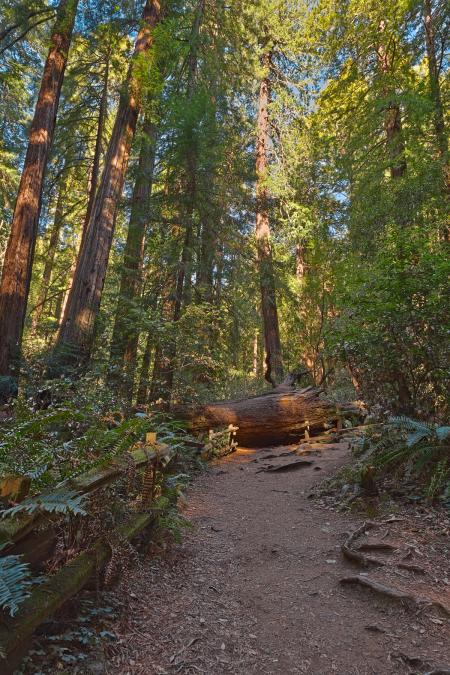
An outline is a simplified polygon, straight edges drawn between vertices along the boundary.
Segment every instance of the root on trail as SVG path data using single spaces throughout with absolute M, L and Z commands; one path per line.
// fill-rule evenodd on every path
M 443 603 L 416 596 L 395 588 L 387 586 L 366 576 L 358 575 L 340 579 L 340 584 L 359 585 L 365 587 L 381 595 L 422 608 L 429 607 L 433 607 L 450 617 L 450 608 Z
M 365 567 L 372 565 L 384 566 L 385 562 L 373 557 L 365 555 L 360 551 L 354 548 L 352 545 L 365 531 L 378 527 L 378 523 L 369 521 L 366 522 L 356 530 L 348 536 L 341 548 L 344 557 L 350 561 L 355 562 Z

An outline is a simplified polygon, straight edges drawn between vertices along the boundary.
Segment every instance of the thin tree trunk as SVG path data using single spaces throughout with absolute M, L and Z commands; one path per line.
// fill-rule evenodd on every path
M 52 372 L 56 375 L 60 368 L 77 367 L 87 364 L 94 337 L 95 320 L 98 315 L 115 225 L 117 205 L 121 195 L 131 147 L 141 106 L 141 80 L 135 73 L 135 64 L 139 62 L 138 57 L 148 50 L 153 41 L 153 29 L 159 20 L 161 12 L 160 0 L 147 0 L 143 12 L 143 21 L 135 45 L 134 53 L 120 101 L 113 131 L 109 144 L 102 176 L 96 195 L 89 223 L 78 258 L 73 281 L 59 333 Z
M 51 44 L 45 64 L 42 80 L 30 133 L 28 146 L 13 217 L 10 236 L 4 262 L 0 287 L 0 375 L 18 374 L 19 362 L 26 308 L 30 284 L 45 173 L 52 144 L 61 89 L 64 76 L 77 8 L 78 0 L 61 0 L 51 38 Z
M 105 67 L 102 91 L 100 102 L 98 118 L 96 139 L 91 173 L 89 186 L 88 201 L 85 217 L 83 232 L 84 234 L 90 221 L 99 179 L 103 140 L 103 135 L 107 113 L 108 103 L 109 69 L 110 67 L 110 55 L 108 52 Z
M 385 107 L 384 118 L 384 126 L 387 148 L 389 159 L 391 177 L 394 179 L 402 177 L 406 172 L 406 166 L 404 142 L 402 132 L 402 123 L 400 106 L 394 101 L 388 101 Z M 384 77 L 388 76 L 392 67 L 391 58 L 385 46 L 381 43 L 377 49 L 378 64 L 381 72 Z M 379 31 L 381 35 L 386 31 L 386 23 L 384 20 L 379 23 Z M 391 93 L 388 87 L 384 87 L 384 96 L 389 99 Z
M 137 173 L 132 198 L 132 203 L 121 277 L 119 295 L 111 345 L 111 359 L 114 370 L 112 372 L 118 374 L 123 393 L 130 401 L 132 396 L 139 335 L 139 326 L 132 314 L 136 301 L 140 294 L 142 283 L 142 271 L 146 230 L 148 223 L 155 157 L 155 143 L 156 131 L 155 126 L 147 119 L 143 126 L 143 134 Z M 120 373 L 114 369 L 119 367 Z
M 45 254 L 45 262 L 41 285 L 32 321 L 32 330 L 35 330 L 39 322 L 45 306 L 48 292 L 61 230 L 63 225 L 67 183 L 68 175 L 64 173 L 59 189 L 52 228 L 50 234 L 49 244 Z
M 258 339 L 259 333 L 258 329 L 256 329 L 254 334 L 253 347 L 253 376 L 256 378 L 258 374 L 258 365 L 259 361 L 258 356 L 259 352 L 258 345 Z
M 428 60 L 429 89 L 434 108 L 433 120 L 437 145 L 442 164 L 443 184 L 446 199 L 450 192 L 450 166 L 449 157 L 448 138 L 445 126 L 444 112 L 439 77 L 439 68 L 437 60 L 434 24 L 433 20 L 431 0 L 424 0 L 423 5 L 423 18 L 425 30 L 426 47 Z M 445 223 L 441 229 L 441 238 L 447 242 L 450 238 L 450 227 Z
M 269 118 L 270 86 L 269 76 L 271 61 L 271 56 L 268 52 L 264 57 L 264 63 L 266 74 L 261 81 L 260 87 L 257 126 L 256 165 L 256 227 L 255 231 L 257 251 L 257 260 L 259 273 L 266 357 L 265 379 L 275 387 L 283 378 L 283 364 L 279 328 L 272 254 L 270 239 L 270 229 L 268 204 L 269 196 L 266 184 L 268 160 Z
M 59 327 L 61 323 L 61 317 L 64 315 L 77 263 L 77 259 L 80 252 L 90 219 L 98 185 L 102 152 L 103 136 L 107 113 L 108 101 L 109 72 L 110 62 L 110 53 L 108 53 L 105 68 L 102 92 L 100 102 L 96 138 L 93 161 L 88 191 L 88 200 L 81 237 L 77 237 L 77 243 L 75 247 L 75 256 L 68 275 L 69 281 L 68 286 L 60 303 L 59 304 L 57 317 Z
M 145 347 L 142 359 L 137 395 L 137 405 L 145 405 L 148 400 L 148 385 L 151 355 L 153 344 L 153 338 L 151 333 L 149 332 L 147 336 Z
M 176 273 L 173 279 L 172 291 L 168 290 L 163 300 L 162 317 L 174 324 L 180 320 L 183 301 L 187 304 L 190 300 L 192 248 L 194 212 L 197 196 L 197 155 L 196 140 L 192 123 L 187 130 L 185 143 L 187 148 L 186 165 L 184 220 L 184 237 L 182 249 Z M 156 350 L 150 396 L 151 400 L 163 399 L 165 405 L 169 407 L 173 388 L 175 365 L 177 350 L 176 339 L 174 335 L 170 335 L 166 345 L 159 344 Z M 191 107 L 195 92 L 198 63 L 198 51 L 200 30 L 205 8 L 205 0 L 199 0 L 190 39 L 190 49 L 187 60 L 188 74 L 186 92 L 186 104 Z

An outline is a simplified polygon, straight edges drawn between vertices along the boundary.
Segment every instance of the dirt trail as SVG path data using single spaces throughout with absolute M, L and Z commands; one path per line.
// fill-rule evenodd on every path
M 450 662 L 450 647 L 447 622 L 434 623 L 424 612 L 418 613 L 377 597 L 367 591 L 341 586 L 338 579 L 357 570 L 342 559 L 340 546 L 347 534 L 360 523 L 355 518 L 321 508 L 307 497 L 310 487 L 336 471 L 346 458 L 346 444 L 340 444 L 311 457 L 314 463 L 287 473 L 258 472 L 268 454 L 281 454 L 286 448 L 252 451 L 242 449 L 232 456 L 213 465 L 197 479 L 189 491 L 185 514 L 195 525 L 168 559 L 148 558 L 142 571 L 134 575 L 130 582 L 132 608 L 130 625 L 122 631 L 116 627 L 120 640 L 108 663 L 107 672 L 115 674 L 206 673 L 210 675 L 226 674 L 269 673 L 325 675 L 382 675 L 386 673 L 424 673 Z

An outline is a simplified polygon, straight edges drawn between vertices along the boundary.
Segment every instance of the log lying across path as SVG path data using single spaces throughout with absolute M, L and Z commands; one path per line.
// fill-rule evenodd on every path
M 361 414 L 355 404 L 339 405 L 325 398 L 320 388 L 308 387 L 304 389 L 294 389 L 285 383 L 272 390 L 251 398 L 213 403 L 188 409 L 176 410 L 176 416 L 185 419 L 191 432 L 200 432 L 208 429 L 232 424 L 238 427 L 237 440 L 241 446 L 263 446 L 278 442 L 294 442 L 303 436 L 306 429 L 311 434 L 318 433 L 347 414 Z

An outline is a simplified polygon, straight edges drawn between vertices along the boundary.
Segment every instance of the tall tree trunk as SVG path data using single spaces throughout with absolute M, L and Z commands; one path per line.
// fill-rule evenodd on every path
M 140 294 L 142 283 L 142 271 L 146 230 L 148 223 L 155 157 L 155 149 L 156 127 L 146 118 L 142 130 L 143 134 L 136 179 L 133 191 L 130 217 L 121 276 L 119 294 L 111 345 L 111 358 L 114 371 L 118 376 L 124 394 L 131 402 L 139 336 L 139 324 L 133 316 L 136 300 Z
M 28 146 L 13 217 L 10 236 L 4 262 L 0 287 L 0 375 L 18 374 L 18 370 L 23 330 L 30 284 L 45 173 L 52 144 L 61 89 L 64 76 L 77 8 L 78 0 L 61 0 L 51 38 L 51 44 L 47 57 L 29 138 Z
M 180 320 L 183 301 L 188 304 L 191 285 L 191 270 L 194 211 L 197 197 L 197 151 L 194 125 L 190 123 L 187 130 L 185 143 L 187 148 L 185 163 L 184 199 L 184 239 L 176 273 L 163 298 L 162 315 L 163 319 L 175 324 Z M 164 345 L 160 344 L 156 348 L 150 396 L 151 400 L 163 399 L 164 403 L 169 407 L 173 388 L 175 363 L 177 352 L 176 338 L 173 334 L 168 337 L 168 343 Z M 198 52 L 200 31 L 205 8 L 205 0 L 199 0 L 195 16 L 190 39 L 190 48 L 187 59 L 187 68 L 186 105 L 191 108 L 195 92 L 198 63 Z
M 145 405 L 148 400 L 148 386 L 151 355 L 153 344 L 153 337 L 150 331 L 147 336 L 144 352 L 143 354 L 136 399 L 137 405 Z
M 384 114 L 384 128 L 385 132 L 387 149 L 389 160 L 391 177 L 394 179 L 401 177 L 405 174 L 407 166 L 406 164 L 404 142 L 402 132 L 402 123 L 400 106 L 394 101 L 389 99 L 392 93 L 389 87 L 385 86 L 383 90 L 384 95 L 388 100 L 385 107 Z M 392 66 L 391 56 L 384 44 L 379 43 L 377 50 L 378 65 L 383 78 L 389 76 Z M 379 33 L 382 34 L 386 32 L 386 23 L 383 19 L 379 24 Z
M 266 75 L 262 78 L 260 86 L 257 125 L 256 164 L 256 227 L 255 231 L 257 251 L 257 260 L 259 273 L 266 357 L 265 379 L 275 387 L 283 378 L 283 363 L 278 318 L 272 253 L 270 241 L 270 232 L 268 202 L 269 198 L 266 182 L 267 177 L 268 157 L 269 122 L 270 82 L 269 78 L 271 62 L 271 54 L 267 53 L 263 59 L 263 64 L 266 70 Z
M 433 20 L 431 0 L 424 0 L 423 5 L 423 15 L 428 63 L 429 86 L 430 94 L 434 107 L 434 113 L 433 117 L 436 141 L 442 164 L 444 193 L 447 200 L 450 193 L 450 166 L 449 157 L 448 138 L 445 126 L 444 112 L 439 77 L 439 68 L 437 60 L 434 24 Z M 441 230 L 441 235 L 442 239 L 448 241 L 450 238 L 450 227 L 445 223 Z
M 213 293 L 215 249 L 217 241 L 217 237 L 209 217 L 203 221 L 200 239 L 200 247 L 199 262 L 197 276 L 197 292 L 200 300 L 211 303 L 213 299 Z
M 149 396 L 149 400 L 154 402 L 162 399 L 169 408 L 173 386 L 176 351 L 176 337 L 171 330 L 168 335 L 164 335 L 156 345 L 150 391 Z M 161 303 L 161 319 L 163 324 L 170 327 L 177 322 L 181 312 L 181 300 L 177 292 L 179 279 L 175 274 L 171 274 L 163 290 L 163 295 Z
M 142 25 L 135 44 L 134 53 L 120 100 L 113 131 L 109 144 L 100 184 L 96 194 L 91 216 L 79 254 L 72 284 L 59 333 L 52 368 L 53 374 L 57 374 L 60 368 L 79 367 L 86 364 L 89 357 L 94 337 L 95 320 L 98 315 L 114 230 L 117 205 L 121 195 L 131 147 L 141 106 L 141 81 L 135 71 L 141 55 L 148 50 L 153 41 L 153 29 L 159 20 L 161 12 L 160 0 L 147 0 L 144 8 Z
M 64 171 L 59 188 L 52 229 L 51 229 L 48 247 L 45 254 L 45 262 L 40 289 L 32 320 L 32 329 L 35 330 L 39 322 L 45 306 L 52 273 L 61 230 L 64 222 L 64 210 L 67 191 L 68 173 Z
M 96 137 L 93 160 L 88 189 L 88 201 L 81 236 L 77 238 L 77 243 L 75 247 L 75 256 L 72 263 L 68 277 L 68 286 L 61 301 L 57 315 L 58 324 L 60 325 L 62 316 L 64 315 L 77 263 L 77 258 L 81 249 L 90 219 L 98 185 L 102 153 L 103 137 L 108 107 L 108 97 L 109 77 L 110 59 L 111 55 L 108 51 L 104 72 L 102 92 L 100 100 Z
M 108 106 L 108 92 L 109 80 L 110 58 L 110 53 L 108 52 L 106 59 L 103 81 L 102 94 L 101 94 L 98 117 L 97 129 L 93 160 L 91 174 L 89 183 L 88 202 L 85 215 L 83 234 L 84 234 L 88 226 L 91 216 L 99 179 L 103 140 L 103 136 Z

